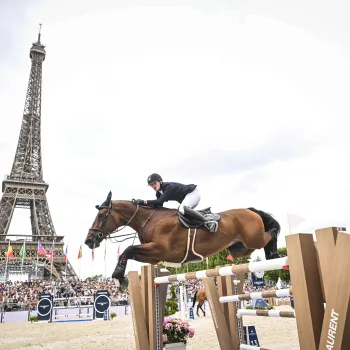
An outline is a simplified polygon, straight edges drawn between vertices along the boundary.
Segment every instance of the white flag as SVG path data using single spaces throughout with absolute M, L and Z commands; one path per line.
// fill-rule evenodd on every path
M 287 213 L 288 218 L 289 230 L 291 234 L 293 230 L 297 228 L 300 224 L 306 220 L 307 219 L 298 215 L 292 214 Z

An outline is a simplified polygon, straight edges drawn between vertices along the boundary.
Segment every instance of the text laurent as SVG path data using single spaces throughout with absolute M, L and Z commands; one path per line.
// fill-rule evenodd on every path
M 334 309 L 332 309 L 331 318 L 329 324 L 328 335 L 327 339 L 327 343 L 326 348 L 329 350 L 333 349 L 333 348 L 335 341 L 336 332 L 337 328 L 337 323 L 339 314 L 334 311 Z

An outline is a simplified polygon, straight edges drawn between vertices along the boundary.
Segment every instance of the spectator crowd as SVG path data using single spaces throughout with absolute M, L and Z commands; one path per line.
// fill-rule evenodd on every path
M 4 306 L 6 311 L 26 310 L 31 306 L 31 309 L 35 308 L 41 294 L 44 293 L 50 293 L 56 298 L 60 298 L 81 297 L 74 300 L 69 300 L 69 305 L 75 305 L 79 304 L 84 305 L 91 303 L 94 295 L 97 290 L 109 290 L 112 306 L 117 305 L 123 305 L 128 304 L 129 297 L 127 293 L 121 293 L 112 279 L 102 279 L 98 281 L 86 279 L 87 280 L 73 281 L 57 281 L 38 280 L 21 282 L 17 281 L 12 281 L 0 282 L 0 303 L 4 300 Z
M 8 311 L 22 310 L 35 309 L 41 293 L 50 293 L 56 298 L 66 298 L 64 305 L 87 305 L 93 303 L 93 297 L 97 290 L 108 290 L 110 294 L 112 305 L 125 305 L 129 304 L 129 297 L 127 292 L 122 293 L 112 279 L 107 279 L 93 280 L 88 279 L 77 281 L 57 281 L 38 280 L 21 282 L 17 281 L 8 281 L 0 283 L 0 303 L 4 301 L 5 310 Z M 192 300 L 195 293 L 198 289 L 204 289 L 203 280 L 189 280 L 182 282 L 186 288 L 188 300 Z M 244 293 L 259 292 L 278 288 L 274 285 L 267 284 L 260 287 L 253 286 L 251 279 L 244 280 Z M 73 297 L 80 297 L 72 300 L 67 299 Z M 180 282 L 174 282 L 176 288 Z M 289 284 L 283 288 L 290 288 Z

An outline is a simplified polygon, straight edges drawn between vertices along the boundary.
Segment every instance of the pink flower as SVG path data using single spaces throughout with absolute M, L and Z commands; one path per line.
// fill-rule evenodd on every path
M 167 342 L 168 338 L 167 334 L 163 334 L 163 335 L 162 339 L 163 343 Z
M 166 325 L 165 323 L 164 329 L 168 330 L 173 328 L 173 325 L 171 323 L 167 323 Z
M 192 338 L 194 336 L 195 332 L 193 328 L 189 328 L 189 338 Z

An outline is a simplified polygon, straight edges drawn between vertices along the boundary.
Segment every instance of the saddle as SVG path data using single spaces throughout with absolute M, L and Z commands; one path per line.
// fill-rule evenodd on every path
M 184 215 L 178 211 L 178 215 L 179 221 L 184 227 L 189 228 L 194 228 L 196 229 L 204 226 L 211 232 L 216 232 L 218 227 L 218 221 L 222 218 L 219 214 L 211 212 L 211 206 L 204 209 L 196 211 L 192 209 L 190 210 L 185 207 L 185 213 Z M 195 213 L 197 215 L 192 215 Z

